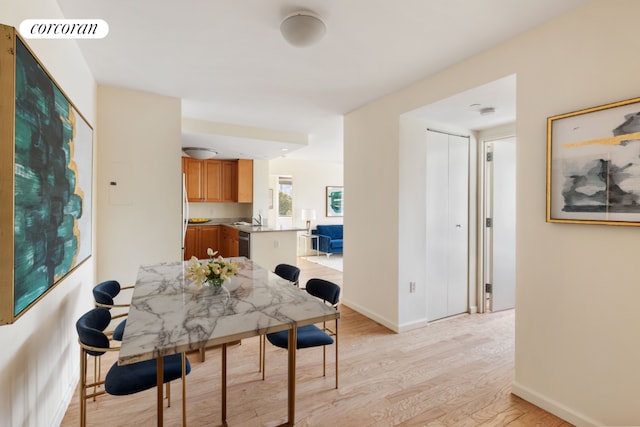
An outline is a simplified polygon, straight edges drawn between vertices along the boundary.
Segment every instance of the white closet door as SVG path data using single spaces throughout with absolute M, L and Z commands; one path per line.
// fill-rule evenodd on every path
M 449 218 L 448 237 L 449 241 L 448 260 L 449 275 L 448 292 L 448 315 L 459 314 L 467 311 L 468 305 L 468 180 L 469 167 L 468 162 L 469 142 L 468 138 L 457 136 L 449 136 L 449 209 L 448 214 Z
M 449 216 L 448 217 L 449 203 L 448 178 L 449 174 L 448 151 L 449 151 L 448 136 L 442 133 L 428 132 L 426 168 L 426 285 L 427 311 L 427 320 L 434 320 L 447 316 L 448 284 L 448 252 L 446 248 L 448 240 Z
M 426 259 L 427 320 L 434 320 L 461 313 L 466 312 L 468 307 L 468 150 L 468 138 L 449 135 L 430 131 L 427 138 L 426 183 Z

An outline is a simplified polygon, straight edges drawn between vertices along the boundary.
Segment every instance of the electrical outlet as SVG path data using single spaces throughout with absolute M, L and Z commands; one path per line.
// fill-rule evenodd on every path
M 275 249 L 279 248 L 279 242 L 278 240 L 274 240 L 274 248 L 277 248 Z
M 414 293 L 416 290 L 416 283 L 412 281 L 409 283 L 410 287 L 410 293 Z

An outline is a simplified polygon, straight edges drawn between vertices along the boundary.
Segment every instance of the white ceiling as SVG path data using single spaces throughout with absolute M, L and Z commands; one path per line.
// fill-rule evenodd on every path
M 587 2 L 583 0 L 314 0 L 187 0 L 179 1 L 137 0 L 57 0 L 65 17 L 105 19 L 110 28 L 108 37 L 98 40 L 78 40 L 79 45 L 98 83 L 182 98 L 183 117 L 261 129 L 293 132 L 308 135 L 308 145 L 283 145 L 282 141 L 185 132 L 182 145 L 210 146 L 224 157 L 236 157 L 238 153 L 255 158 L 271 158 L 283 155 L 282 148 L 289 148 L 286 157 L 342 161 L 342 118 L 343 114 L 428 76 Z M 503 114 L 515 118 L 515 85 L 511 82 L 499 82 L 466 94 L 451 105 L 445 102 L 421 109 L 419 113 L 440 121 L 445 120 L 470 129 L 486 127 L 469 105 L 476 103 L 488 106 L 496 105 L 496 113 L 483 119 L 505 121 Z M 306 48 L 295 48 L 286 43 L 278 30 L 283 16 L 300 9 L 312 10 L 324 18 L 327 28 L 326 36 L 316 45 Z M 464 117 L 473 118 L 471 126 Z

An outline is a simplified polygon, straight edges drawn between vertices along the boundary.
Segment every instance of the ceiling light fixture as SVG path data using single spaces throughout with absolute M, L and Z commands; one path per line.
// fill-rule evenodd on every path
M 479 112 L 481 116 L 485 116 L 491 114 L 492 114 L 495 112 L 495 108 L 493 107 L 484 107 L 479 110 Z
M 281 23 L 280 28 L 282 34 L 287 42 L 296 47 L 307 47 L 317 42 L 323 37 L 326 32 L 326 26 L 322 19 L 316 14 L 310 11 L 302 10 L 290 14 L 285 17 Z
M 202 147 L 185 147 L 181 150 L 190 157 L 203 160 L 212 158 L 218 154 L 217 152 L 211 149 Z

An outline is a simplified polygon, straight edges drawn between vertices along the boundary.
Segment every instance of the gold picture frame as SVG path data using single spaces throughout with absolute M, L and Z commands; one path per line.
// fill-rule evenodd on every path
M 0 25 L 0 181 L 0 237 L 0 325 L 13 323 L 46 295 L 70 273 L 91 256 L 92 246 L 92 181 L 93 129 L 12 26 Z
M 547 188 L 546 221 L 553 223 L 595 224 L 612 225 L 640 226 L 640 97 L 547 118 Z
M 326 217 L 343 217 L 344 201 L 344 191 L 343 186 L 326 186 Z

